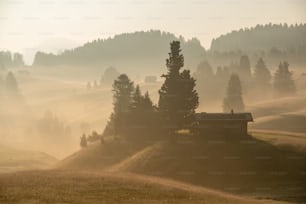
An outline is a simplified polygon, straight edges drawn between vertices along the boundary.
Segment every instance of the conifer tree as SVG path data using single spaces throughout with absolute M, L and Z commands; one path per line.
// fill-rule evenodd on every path
M 163 75 L 165 79 L 164 83 L 159 91 L 160 99 L 159 97 L 158 107 L 160 112 L 165 120 L 166 123 L 175 129 L 179 129 L 192 124 L 192 117 L 198 105 L 198 96 L 196 91 L 194 90 L 195 86 L 195 80 L 190 76 L 190 72 L 186 70 L 179 72 L 184 65 L 184 58 L 182 54 L 181 55 L 180 42 L 178 41 L 173 41 L 170 45 L 170 50 L 169 57 L 166 61 L 166 65 L 168 70 L 167 74 Z
M 279 64 L 278 70 L 276 72 L 274 76 L 274 82 L 273 84 L 274 90 L 277 96 L 285 96 L 294 95 L 296 92 L 296 87 L 293 79 L 292 78 L 292 72 L 289 71 L 289 65 L 286 61 L 284 62 Z
M 244 56 L 241 56 L 240 60 L 240 64 L 238 68 L 238 74 L 242 81 L 249 82 L 249 81 L 251 78 L 251 68 L 249 58 L 247 55 L 242 55 Z
M 132 95 L 134 88 L 133 82 L 132 82 L 126 74 L 122 74 L 114 81 L 113 86 L 113 105 L 114 107 L 113 112 L 110 123 L 112 123 L 112 125 L 114 129 L 114 133 L 115 135 L 120 133 L 121 129 L 124 125 L 125 121 L 125 115 L 129 110 L 130 106 L 132 102 Z
M 269 70 L 266 66 L 265 63 L 262 58 L 259 58 L 255 67 L 254 74 L 254 85 L 255 90 L 261 97 L 265 97 L 267 94 L 271 89 L 271 74 Z
M 266 66 L 265 63 L 262 58 L 259 58 L 255 67 L 254 74 L 254 78 L 256 85 L 261 86 L 263 88 L 268 88 L 270 85 L 271 78 L 271 74 L 269 70 Z
M 231 111 L 232 110 L 236 112 L 243 112 L 244 110 L 244 105 L 242 97 L 242 92 L 241 83 L 238 75 L 236 74 L 232 74 L 228 83 L 228 85 L 226 95 L 223 102 L 223 111 L 226 113 Z
M 84 133 L 80 139 L 80 146 L 83 148 L 87 147 L 87 139 L 85 134 Z

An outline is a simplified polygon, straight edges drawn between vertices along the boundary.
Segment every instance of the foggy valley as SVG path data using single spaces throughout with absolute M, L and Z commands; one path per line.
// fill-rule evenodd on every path
M 1 38 L 0 57 L 0 203 L 218 203 L 306 203 L 306 32 L 305 15 L 297 9 L 291 8 L 288 19 L 283 18 L 275 23 L 271 20 L 253 22 L 251 17 L 243 20 L 251 22 L 248 26 L 239 21 L 236 26 L 221 33 L 210 26 L 206 33 L 212 32 L 209 45 L 204 47 L 203 32 L 195 26 L 192 37 L 184 36 L 186 29 L 192 29 L 183 23 L 177 31 L 170 26 L 167 31 L 168 19 L 156 29 L 147 18 L 148 27 L 142 27 L 130 18 L 122 18 L 130 23 L 132 30 L 127 29 L 108 36 L 96 34 L 69 47 L 75 39 L 67 27 L 67 40 L 57 52 L 43 47 L 37 48 L 30 58 L 23 48 L 30 45 L 11 41 L 10 28 L 4 23 L 0 25 L 6 31 Z M 105 20 L 87 17 L 88 24 L 109 26 Z M 10 15 L 5 9 L 15 5 L 0 2 L 0 8 L 4 10 L 3 16 Z M 164 7 L 181 10 L 181 6 L 170 2 Z M 235 4 L 229 5 L 223 2 L 222 9 L 232 5 L 242 10 L 246 5 Z M 103 6 L 122 7 L 120 3 L 112 5 L 104 2 Z M 57 5 L 55 0 L 39 8 Z M 53 34 L 63 35 L 60 29 L 55 28 Z M 40 13 L 37 21 L 44 21 L 44 14 Z M 37 43 L 34 34 L 31 38 L 34 47 Z M 175 17 L 177 24 L 186 18 Z M 64 13 L 69 3 L 59 10 Z M 219 20 L 223 22 L 226 17 L 225 12 Z M 207 8 L 217 9 L 212 5 L 207 3 Z M 150 6 L 143 2 L 144 11 Z M 24 29 L 24 36 L 30 35 Z M 300 2 L 300 6 L 305 8 L 305 4 Z

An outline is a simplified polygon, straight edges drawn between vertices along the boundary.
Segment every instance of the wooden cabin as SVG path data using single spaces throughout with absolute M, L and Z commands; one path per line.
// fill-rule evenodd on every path
M 248 133 L 248 122 L 253 122 L 253 118 L 251 113 L 234 113 L 233 111 L 230 113 L 208 113 L 204 112 L 195 114 L 195 117 L 197 124 L 198 133 L 201 135 L 206 134 L 204 135 L 209 135 L 213 136 L 218 135 L 247 135 Z

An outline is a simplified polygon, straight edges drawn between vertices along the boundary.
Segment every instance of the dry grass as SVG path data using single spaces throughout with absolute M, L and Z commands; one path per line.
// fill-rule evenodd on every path
M 96 144 L 82 150 L 59 163 L 58 167 L 64 169 L 70 169 L 99 170 L 115 172 L 132 172 L 144 175 L 151 175 L 168 178 L 229 192 L 228 193 L 249 195 L 259 198 L 265 198 L 295 201 L 305 201 L 304 191 L 306 190 L 305 182 L 306 160 L 304 153 L 298 152 L 293 148 L 286 148 L 264 141 L 248 137 L 243 140 L 226 140 L 218 138 L 214 140 L 199 140 L 194 141 L 189 138 L 184 136 L 173 143 L 166 142 L 162 142 L 158 144 L 150 144 L 132 148 L 132 144 L 116 142 L 107 143 L 103 146 Z
M 51 156 L 41 152 L 38 152 L 26 150 L 17 150 L 6 146 L 0 145 L 0 173 L 4 172 L 8 172 L 24 170 L 37 169 L 44 169 L 48 168 L 53 165 L 57 162 L 57 161 L 58 160 Z
M 257 201 L 252 199 L 239 197 L 207 190 L 202 188 L 167 180 L 163 181 L 159 180 L 155 181 L 154 178 L 150 178 L 129 174 L 110 174 L 91 172 L 59 171 L 33 171 L 29 172 L 21 172 L 14 174 L 6 174 L 0 175 L 0 203 L 21 203 L 25 204 L 40 203 L 134 203 L 190 203 L 215 204 L 220 203 L 229 204 L 260 203 L 280 203 L 272 201 Z

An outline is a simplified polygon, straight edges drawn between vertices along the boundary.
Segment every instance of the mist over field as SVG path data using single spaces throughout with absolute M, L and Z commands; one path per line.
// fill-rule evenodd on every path
M 188 3 L 180 1 L 166 2 L 128 2 L 39 1 L 17 2 L 4 1 L 0 3 L 0 151 L 0 203 L 233 203 L 306 203 L 306 16 L 301 8 L 306 8 L 303 1 L 255 2 L 236 2 L 218 1 L 214 3 L 201 1 Z M 282 18 L 275 16 L 276 10 Z

